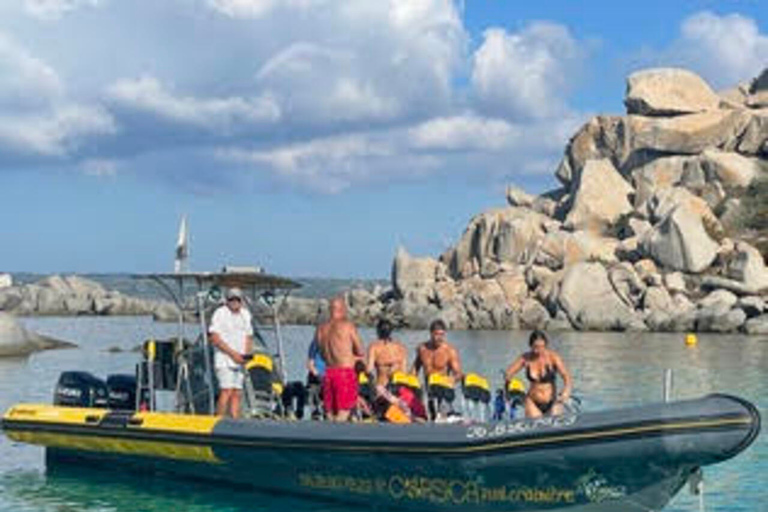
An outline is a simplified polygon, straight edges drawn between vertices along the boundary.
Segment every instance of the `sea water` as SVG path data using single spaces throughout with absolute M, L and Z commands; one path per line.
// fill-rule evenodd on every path
M 764 418 L 768 418 L 768 337 L 700 335 L 697 346 L 685 346 L 683 334 L 613 333 L 552 333 L 552 347 L 562 355 L 574 377 L 574 394 L 581 398 L 583 410 L 599 410 L 658 401 L 663 397 L 664 370 L 670 368 L 675 373 L 672 394 L 675 399 L 691 398 L 714 392 L 736 394 L 755 403 Z M 95 473 L 81 467 L 53 474 L 46 473 L 43 448 L 15 443 L 0 435 L 0 512 L 50 512 L 73 511 L 125 512 L 181 510 L 190 512 L 219 511 L 361 511 L 359 507 L 180 480 L 166 477 L 140 478 L 115 472 Z M 77 343 L 80 348 L 39 353 L 23 359 L 0 359 L 0 411 L 20 401 L 50 403 L 58 374 L 66 370 L 87 370 L 103 378 L 112 373 L 131 373 L 139 356 L 136 349 L 143 340 L 176 335 L 176 325 L 156 323 L 144 317 L 79 317 L 75 318 L 28 318 L 21 321 L 30 329 Z M 747 451 L 721 464 L 704 468 L 705 510 L 709 512 L 768 511 L 768 442 L 763 432 Z M 527 347 L 527 332 L 454 331 L 447 336 L 460 350 L 464 370 L 484 374 L 496 388 L 502 384 L 501 370 Z M 289 326 L 283 327 L 289 378 L 303 380 L 306 351 L 313 332 L 311 327 Z M 670 512 L 699 511 L 699 499 L 684 488 L 664 510 Z M 411 349 L 427 338 L 427 332 L 403 330 L 395 333 Z M 363 339 L 370 342 L 374 332 L 362 328 Z M 192 327 L 186 336 L 195 337 Z

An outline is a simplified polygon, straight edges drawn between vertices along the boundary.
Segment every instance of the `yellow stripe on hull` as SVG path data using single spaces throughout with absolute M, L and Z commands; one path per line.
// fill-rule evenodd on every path
M 141 429 L 167 431 L 176 433 L 199 434 L 211 434 L 215 426 L 221 419 L 221 417 L 157 412 L 138 412 L 132 418 L 141 421 L 140 426 L 129 425 L 130 429 Z
M 56 433 L 30 430 L 15 431 L 12 427 L 12 422 L 24 422 L 28 424 L 40 424 L 43 431 L 46 425 L 56 424 L 71 426 L 86 426 L 98 428 L 99 423 L 113 411 L 102 409 L 63 407 L 41 404 L 18 404 L 7 411 L 4 416 L 5 422 L 10 422 L 6 428 L 6 436 L 16 441 L 58 448 L 130 455 L 159 457 L 171 459 L 217 463 L 221 462 L 214 454 L 211 447 L 168 441 L 136 440 L 110 436 L 106 429 L 101 433 L 88 435 Z M 193 434 L 210 436 L 215 426 L 221 418 L 212 416 L 185 415 L 160 412 L 140 412 L 132 415 L 130 424 L 126 424 L 124 431 L 142 432 L 146 431 L 163 432 L 175 434 Z
M 47 424 L 53 423 L 71 425 L 88 425 L 97 426 L 106 415 L 114 411 L 103 409 L 64 407 L 41 404 L 18 404 L 9 409 L 4 416 L 5 421 L 20 421 Z M 220 421 L 222 417 L 212 416 L 192 415 L 161 412 L 138 412 L 131 416 L 132 423 L 126 428 L 140 430 L 154 430 L 186 434 L 211 434 L 216 424 Z
M 105 409 L 66 407 L 53 406 L 42 404 L 17 404 L 8 410 L 3 417 L 5 421 L 27 421 L 47 424 L 52 423 L 74 425 L 97 424 L 110 411 Z
M 59 448 L 77 451 L 83 451 L 136 456 L 144 456 L 167 459 L 189 461 L 204 462 L 218 464 L 222 462 L 213 452 L 212 447 L 190 445 L 168 442 L 163 442 L 123 439 L 111 437 L 27 431 L 7 431 L 6 435 L 12 440 L 25 443 L 40 445 L 50 448 Z

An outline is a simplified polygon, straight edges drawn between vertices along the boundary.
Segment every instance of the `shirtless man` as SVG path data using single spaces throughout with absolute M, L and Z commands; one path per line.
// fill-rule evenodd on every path
M 439 319 L 432 322 L 430 326 L 430 340 L 419 345 L 417 349 L 417 353 L 416 358 L 413 364 L 412 373 L 418 374 L 419 370 L 423 368 L 426 380 L 431 375 L 436 373 L 452 377 L 454 381 L 461 379 L 462 375 L 461 365 L 458 351 L 450 344 L 446 340 L 446 324 Z
M 386 387 L 389 383 L 392 376 L 395 372 L 405 372 L 407 369 L 407 362 L 408 356 L 406 347 L 399 341 L 392 339 L 391 334 L 393 327 L 391 322 L 386 319 L 380 319 L 376 327 L 377 331 L 378 339 L 369 346 L 367 360 L 367 365 L 368 371 L 375 374 L 377 387 L 382 386 Z
M 443 320 L 437 319 L 430 324 L 430 340 L 419 345 L 417 349 L 417 354 L 413 366 L 412 373 L 418 374 L 419 370 L 423 368 L 428 390 L 429 388 L 429 377 L 434 374 L 438 374 L 450 377 L 453 383 L 462 378 L 462 370 L 458 351 L 446 341 L 446 325 Z M 443 416 L 442 408 L 443 400 L 450 403 L 455 395 L 453 389 L 448 389 L 435 396 L 431 396 L 429 405 L 431 418 L 437 419 Z
M 363 346 L 358 332 L 354 324 L 346 319 L 346 306 L 342 298 L 333 298 L 330 303 L 330 319 L 316 328 L 316 338 L 323 358 L 326 364 L 325 374 L 323 378 L 323 398 L 325 411 L 332 421 L 347 421 L 357 401 L 358 389 L 357 376 L 354 369 L 356 361 L 364 356 Z

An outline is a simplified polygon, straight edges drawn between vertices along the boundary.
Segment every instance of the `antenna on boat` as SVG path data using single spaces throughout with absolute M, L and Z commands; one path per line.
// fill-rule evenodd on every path
M 188 267 L 187 262 L 189 254 L 189 239 L 187 219 L 187 215 L 183 214 L 181 219 L 175 253 L 175 261 L 174 272 L 179 273 L 188 272 Z

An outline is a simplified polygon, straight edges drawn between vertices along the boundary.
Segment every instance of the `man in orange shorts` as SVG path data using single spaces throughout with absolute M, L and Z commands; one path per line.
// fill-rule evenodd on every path
M 333 298 L 330 303 L 330 319 L 317 328 L 316 337 L 321 353 L 326 364 L 326 369 L 323 381 L 323 400 L 326 413 L 331 421 L 348 421 L 352 409 L 356 406 L 358 395 L 358 384 L 357 375 L 354 369 L 356 361 L 363 357 L 364 353 L 362 341 L 354 324 L 346 318 L 346 306 L 344 300 L 340 298 Z

